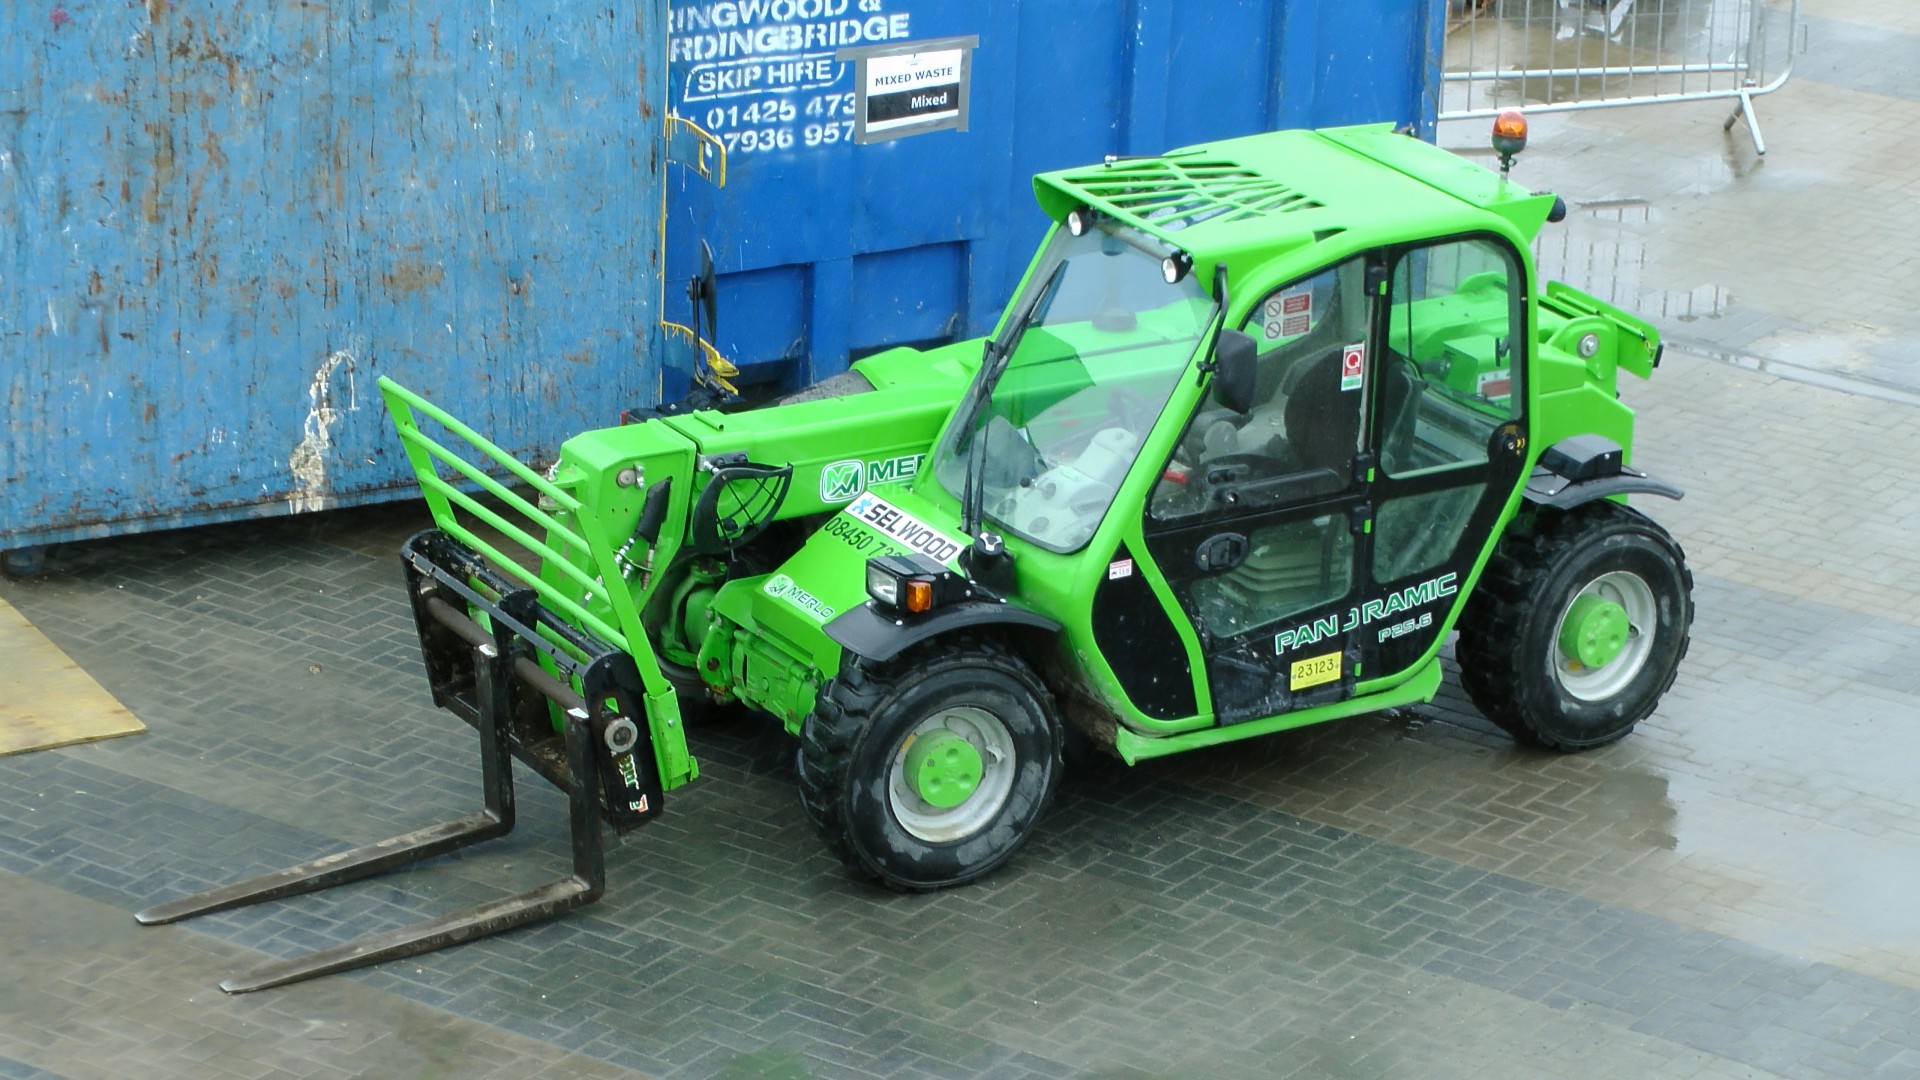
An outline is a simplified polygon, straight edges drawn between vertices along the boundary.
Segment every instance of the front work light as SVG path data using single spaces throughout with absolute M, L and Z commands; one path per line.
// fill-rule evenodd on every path
M 1183 279 L 1192 268 L 1192 257 L 1184 252 L 1177 252 L 1163 259 L 1162 266 L 1163 278 L 1169 285 L 1176 284 Z
M 1076 238 L 1084 235 L 1091 226 L 1091 213 L 1086 207 L 1078 207 L 1068 213 L 1065 220 L 1066 227 L 1070 234 Z
M 868 595 L 879 605 L 907 614 L 923 613 L 965 597 L 969 592 L 966 579 L 922 554 L 878 556 L 867 561 L 866 582 Z

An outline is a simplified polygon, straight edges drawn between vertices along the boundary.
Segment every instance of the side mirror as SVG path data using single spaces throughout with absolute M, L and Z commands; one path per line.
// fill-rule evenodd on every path
M 1238 414 L 1245 414 L 1253 408 L 1256 383 L 1257 343 L 1250 335 L 1224 327 L 1219 333 L 1215 347 L 1212 395 L 1222 406 Z

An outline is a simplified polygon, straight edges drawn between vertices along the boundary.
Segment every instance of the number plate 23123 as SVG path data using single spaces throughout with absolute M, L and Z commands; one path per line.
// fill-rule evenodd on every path
M 1343 653 L 1335 652 L 1294 661 L 1291 665 L 1290 690 L 1297 690 L 1336 681 L 1341 677 Z

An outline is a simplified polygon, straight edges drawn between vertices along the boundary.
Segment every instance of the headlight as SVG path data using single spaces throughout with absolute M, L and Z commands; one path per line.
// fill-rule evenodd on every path
M 868 595 L 878 602 L 891 607 L 897 607 L 902 579 L 883 566 L 876 559 L 869 561 L 866 571 L 866 587 Z
M 867 594 L 878 604 L 908 614 L 923 613 L 966 596 L 969 592 L 966 580 L 937 562 L 920 555 L 888 555 L 869 559 L 866 571 Z

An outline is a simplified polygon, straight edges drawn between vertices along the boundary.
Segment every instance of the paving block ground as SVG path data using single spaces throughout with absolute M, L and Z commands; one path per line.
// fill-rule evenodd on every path
M 381 968 L 238 998 L 214 989 L 228 972 L 524 888 L 563 870 L 563 802 L 523 771 L 520 830 L 471 852 L 320 895 L 155 929 L 131 921 L 143 905 L 461 814 L 477 802 L 472 733 L 428 703 L 394 551 L 425 516 L 407 505 L 64 546 L 37 579 L 0 584 L 0 593 L 150 726 L 146 735 L 0 760 L 0 1077 L 1088 1077 L 1913 1077 L 1920 1069 L 1920 654 L 1920 500 L 1906 463 L 1920 459 L 1920 408 L 1909 402 L 1914 252 L 1920 252 L 1920 156 L 1909 144 L 1920 52 L 1834 45 L 1920 31 L 1907 4 L 1807 0 L 1815 31 L 1803 78 L 1761 104 L 1772 151 L 1764 164 L 1704 106 L 1581 115 L 1544 125 L 1516 176 L 1569 194 L 1575 240 L 1541 254 L 1600 282 L 1622 272 L 1677 342 L 1653 382 L 1624 387 L 1641 416 L 1640 462 L 1688 488 L 1684 502 L 1645 504 L 1686 546 L 1697 580 L 1693 651 L 1662 708 L 1627 741 L 1577 757 L 1518 749 L 1465 703 L 1453 671 L 1437 702 L 1139 766 L 1097 761 L 1069 773 L 1058 808 L 1023 855 L 982 885 L 928 896 L 898 896 L 847 881 L 800 815 L 787 737 L 745 717 L 717 718 L 691 732 L 703 773 L 654 824 L 611 845 L 609 898 L 560 921 Z M 1611 269 L 1583 253 L 1624 249 Z

